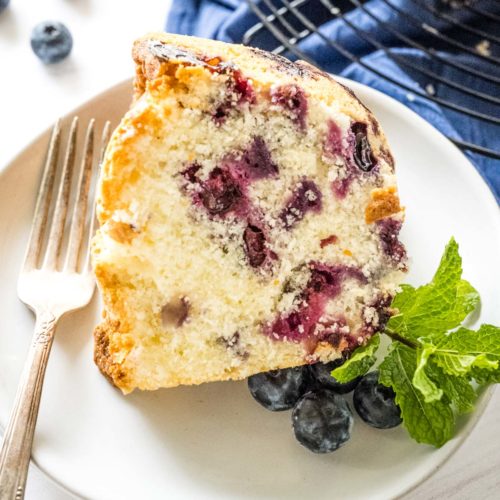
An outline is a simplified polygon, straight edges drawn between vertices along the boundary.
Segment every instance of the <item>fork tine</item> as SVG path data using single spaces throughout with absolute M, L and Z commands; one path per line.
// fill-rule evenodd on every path
M 110 121 L 106 121 L 103 131 L 101 139 L 101 146 L 99 162 L 99 170 L 103 161 L 107 145 L 109 141 L 111 133 L 111 123 Z
M 75 201 L 72 218 L 68 249 L 65 268 L 70 271 L 76 271 L 78 264 L 85 223 L 86 219 L 88 199 L 92 171 L 94 150 L 94 129 L 95 121 L 93 118 L 89 123 L 86 134 L 80 169 L 77 192 L 77 197 Z
M 56 205 L 54 212 L 45 256 L 44 267 L 48 269 L 56 269 L 61 247 L 63 237 L 68 205 L 73 170 L 75 161 L 76 149 L 76 139 L 78 123 L 78 117 L 75 117 L 72 122 L 69 136 L 67 146 L 62 175 L 60 181 Z
M 37 266 L 46 225 L 48 213 L 52 198 L 53 188 L 57 166 L 60 146 L 61 131 L 60 120 L 57 120 L 53 128 L 50 140 L 44 169 L 38 193 L 30 236 L 23 267 L 25 271 L 29 270 Z
M 84 270 L 91 271 L 91 262 L 90 258 L 91 254 L 91 240 L 94 234 L 95 227 L 96 223 L 96 194 L 94 194 L 94 199 L 92 205 L 92 210 L 90 222 L 89 237 L 88 241 L 87 254 L 85 259 Z M 98 174 L 99 174 L 102 162 L 103 162 L 105 151 L 110 138 L 111 130 L 111 123 L 107 121 L 104 127 L 101 139 L 101 146 L 99 162 L 98 169 Z M 96 174 L 96 179 L 98 176 Z

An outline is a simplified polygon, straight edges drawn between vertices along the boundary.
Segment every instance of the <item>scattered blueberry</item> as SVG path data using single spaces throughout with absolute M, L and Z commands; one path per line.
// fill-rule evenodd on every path
M 197 164 L 199 163 L 196 163 L 192 164 L 184 170 L 179 173 L 185 178 L 185 179 L 191 183 L 199 182 L 197 175 L 198 171 L 201 169 L 201 165 Z
M 1 12 L 9 5 L 10 1 L 11 0 L 0 0 L 0 12 Z
M 400 409 L 395 402 L 395 394 L 392 389 L 383 385 L 378 382 L 379 375 L 378 371 L 373 371 L 364 376 L 354 391 L 353 400 L 354 407 L 361 418 L 371 426 L 382 429 L 386 429 L 394 427 L 398 425 L 402 422 Z
M 390 306 L 393 299 L 393 295 L 388 293 L 379 295 L 371 302 L 364 307 L 364 310 L 369 309 L 376 311 L 376 314 L 371 313 L 366 316 L 363 310 L 362 318 L 365 318 L 363 329 L 365 333 L 371 336 L 377 332 L 383 331 L 387 323 L 391 316 Z
M 285 369 L 256 374 L 248 378 L 248 386 L 251 394 L 259 403 L 267 409 L 273 411 L 279 411 L 291 409 L 302 395 L 308 390 L 308 375 L 307 371 L 303 366 Z
M 36 55 L 45 63 L 49 64 L 59 62 L 69 55 L 71 51 L 73 43 L 71 33 L 65 25 L 59 22 L 50 21 L 46 21 L 36 25 L 31 34 L 31 46 Z
M 332 299 L 340 293 L 343 281 L 348 278 L 355 279 L 363 283 L 367 280 L 359 268 L 339 265 L 333 266 L 317 262 L 310 262 L 309 266 L 311 270 L 311 276 L 305 288 L 300 294 L 301 304 L 298 309 L 286 314 L 281 314 L 273 321 L 264 325 L 264 332 L 276 341 L 285 340 L 285 341 L 326 340 L 336 344 L 340 339 L 332 329 L 327 329 L 319 336 L 315 329 L 316 325 L 320 320 L 324 313 L 327 300 Z
M 255 99 L 255 93 L 251 81 L 244 77 L 239 70 L 236 70 L 223 63 L 211 68 L 218 72 L 225 72 L 228 70 L 232 73 L 232 77 L 230 81 L 228 93 L 216 107 L 212 113 L 212 117 L 216 124 L 220 125 L 225 121 L 227 117 L 235 108 L 235 96 L 236 98 L 236 104 L 240 105 L 245 102 L 253 103 Z
M 335 156 L 343 154 L 342 133 L 341 129 L 339 127 L 335 122 L 330 120 L 328 123 L 328 130 L 324 147 L 325 152 L 327 155 L 335 157 Z
M 294 121 L 299 125 L 300 129 L 304 130 L 306 125 L 307 105 L 307 99 L 303 90 L 300 86 L 293 84 L 288 84 L 277 87 L 271 91 L 271 101 L 272 103 L 280 106 L 286 110 Z
M 304 218 L 305 214 L 310 211 L 318 212 L 321 210 L 322 202 L 322 194 L 318 187 L 313 181 L 305 179 L 300 183 L 293 193 L 285 208 L 280 215 L 280 218 L 283 222 L 285 228 L 289 229 Z
M 292 423 L 296 438 L 303 446 L 316 453 L 326 453 L 333 452 L 349 440 L 353 422 L 352 413 L 346 401 L 339 395 L 330 390 L 322 389 L 306 393 L 298 402 L 292 411 Z
M 375 161 L 367 136 L 367 127 L 366 123 L 356 122 L 351 126 L 351 131 L 354 137 L 354 146 L 353 157 L 356 164 L 362 171 L 367 172 L 371 171 L 375 165 Z
M 263 264 L 263 263 L 266 258 L 266 240 L 262 229 L 250 223 L 246 228 L 243 234 L 244 244 L 244 249 L 251 267 L 258 267 Z
M 347 383 L 339 383 L 331 374 L 332 370 L 342 365 L 345 359 L 340 359 L 327 363 L 318 363 L 308 366 L 313 377 L 319 385 L 332 390 L 333 391 L 340 394 L 345 394 L 350 392 L 355 389 L 361 379 L 361 376 Z
M 233 70 L 233 81 L 234 89 L 235 93 L 240 96 L 239 101 L 240 103 L 246 101 L 252 103 L 255 99 L 255 95 L 253 87 L 251 81 L 243 76 L 239 70 Z
M 248 148 L 243 154 L 241 160 L 237 161 L 234 166 L 237 169 L 241 170 L 248 179 L 255 180 L 275 176 L 278 172 L 278 166 L 273 162 L 270 151 L 262 137 L 256 136 Z
M 406 250 L 404 246 L 398 238 L 402 225 L 402 221 L 389 217 L 375 222 L 378 230 L 382 248 L 385 254 L 397 264 L 400 263 L 406 259 Z
M 310 262 L 311 276 L 306 286 L 305 294 L 310 297 L 311 294 L 320 293 L 332 298 L 336 296 L 340 292 L 340 288 L 343 281 L 348 278 L 355 279 L 363 283 L 366 282 L 366 278 L 358 267 L 338 265 L 333 266 L 319 262 Z
M 203 184 L 201 196 L 202 203 L 210 214 L 215 215 L 221 215 L 231 210 L 241 197 L 241 192 L 237 184 L 232 178 L 230 174 L 217 167 L 210 172 L 209 177 Z

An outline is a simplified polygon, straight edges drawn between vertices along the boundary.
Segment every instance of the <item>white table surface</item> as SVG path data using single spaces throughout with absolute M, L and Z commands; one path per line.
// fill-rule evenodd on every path
M 157 1 L 117 0 L 11 0 L 11 6 L 0 15 L 0 171 L 10 159 L 32 139 L 62 115 L 102 90 L 134 74 L 129 50 L 133 39 L 147 32 L 162 29 L 170 0 Z M 404 498 L 409 499 L 500 499 L 500 391 L 496 391 L 489 406 L 476 428 L 463 446 L 437 473 Z M 36 23 L 48 19 L 60 20 L 68 26 L 74 37 L 74 50 L 68 60 L 53 66 L 43 66 L 31 51 L 29 40 L 31 29 Z M 40 500 L 66 500 L 73 498 L 32 466 L 29 474 L 26 498 Z

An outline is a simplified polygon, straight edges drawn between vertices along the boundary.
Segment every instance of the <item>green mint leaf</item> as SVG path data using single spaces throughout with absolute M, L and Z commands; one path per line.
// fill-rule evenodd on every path
M 417 442 L 430 444 L 439 447 L 451 438 L 455 425 L 455 416 L 449 403 L 442 400 L 426 402 L 424 396 L 412 383 L 417 366 L 417 355 L 415 350 L 398 342 L 393 342 L 391 349 L 379 368 L 380 372 L 379 379 L 380 383 L 393 388 L 396 394 L 396 402 L 400 408 L 404 425 L 410 434 Z
M 473 369 L 477 369 L 483 372 L 494 372 L 498 370 L 500 358 L 500 329 L 492 325 L 485 324 L 480 327 L 478 331 L 473 331 L 462 327 L 446 335 L 437 343 L 438 347 L 433 354 L 436 363 L 447 373 L 451 375 L 462 376 L 470 376 Z
M 463 377 L 458 377 L 447 374 L 437 365 L 431 360 L 426 367 L 426 371 L 431 379 L 437 382 L 443 393 L 442 401 L 451 403 L 459 414 L 467 413 L 474 409 L 474 405 L 477 395 L 469 380 Z
M 465 280 L 461 279 L 462 269 L 462 262 L 456 241 L 452 238 L 446 247 L 438 269 L 433 279 L 429 284 L 416 288 L 406 285 L 402 286 L 401 292 L 397 294 L 391 306 L 398 311 L 389 321 L 386 328 L 388 332 L 396 333 L 408 339 L 416 340 L 423 336 L 430 338 L 439 337 L 449 330 L 459 326 L 464 319 L 479 304 L 479 296 L 476 290 Z
M 429 358 L 436 348 L 430 344 L 424 347 L 416 350 L 416 368 L 412 380 L 413 386 L 420 391 L 426 403 L 430 403 L 441 399 L 443 392 L 433 381 L 428 375 L 426 371 L 426 367 L 428 363 Z
M 448 374 L 456 376 L 467 376 L 471 372 L 473 368 L 477 368 L 484 369 L 488 371 L 495 371 L 498 367 L 498 361 L 489 360 L 484 354 L 476 355 L 461 355 L 455 353 L 436 351 L 435 360 L 438 365 Z
M 484 324 L 476 331 L 471 330 L 462 327 L 444 336 L 438 344 L 440 349 L 452 349 L 463 354 L 484 354 L 499 358 L 500 356 L 500 327 L 496 327 L 488 324 Z
M 474 367 L 472 368 L 471 373 L 472 378 L 476 380 L 478 384 L 483 385 L 493 384 L 498 383 L 500 384 L 500 368 L 494 371 L 490 370 L 486 370 Z
M 331 375 L 340 383 L 346 383 L 354 379 L 367 373 L 376 361 L 376 351 L 378 350 L 380 343 L 380 337 L 378 334 L 371 337 L 369 341 L 363 346 L 356 349 L 350 358 L 341 365 L 332 371 Z

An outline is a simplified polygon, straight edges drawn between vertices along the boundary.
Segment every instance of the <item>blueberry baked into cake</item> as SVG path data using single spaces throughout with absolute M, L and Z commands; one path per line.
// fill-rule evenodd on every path
M 378 121 L 351 91 L 305 61 L 295 63 L 258 49 L 178 35 L 151 34 L 135 42 L 133 52 L 136 68 L 134 101 L 109 143 L 102 167 L 97 205 L 100 228 L 93 242 L 93 264 L 104 302 L 103 322 L 95 329 L 95 361 L 103 373 L 124 392 L 247 377 L 258 372 L 336 359 L 354 349 L 383 327 L 392 297 L 406 267 L 406 252 L 398 237 L 403 218 L 396 188 L 393 159 Z

